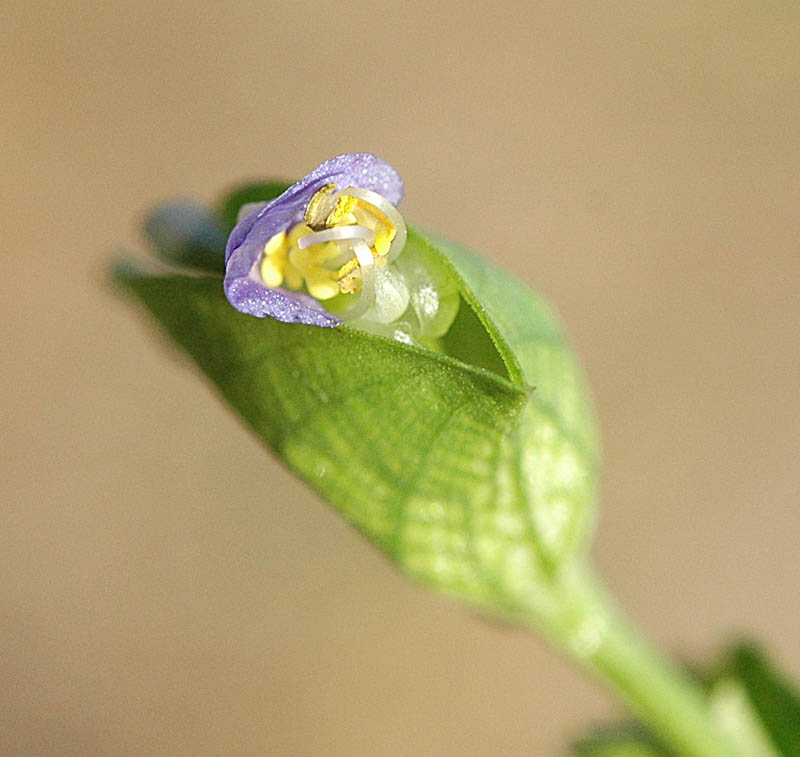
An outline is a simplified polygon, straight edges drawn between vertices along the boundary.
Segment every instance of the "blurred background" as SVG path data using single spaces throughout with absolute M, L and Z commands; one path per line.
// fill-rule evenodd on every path
M 706 657 L 734 632 L 754 633 L 794 674 L 800 676 L 800 457 L 800 253 L 800 4 L 794 1 L 391 3 L 122 1 L 44 3 L 7 3 L 0 32 L 0 221 L 4 257 L 0 325 L 3 336 L 0 567 L 0 753 L 6 755 L 274 754 L 279 755 L 557 755 L 588 723 L 619 713 L 613 701 L 531 635 L 484 621 L 462 607 L 413 587 L 333 513 L 271 459 L 131 304 L 116 297 L 104 281 L 109 256 L 123 247 L 141 249 L 139 222 L 150 204 L 177 195 L 211 200 L 232 182 L 260 176 L 299 177 L 328 157 L 346 151 L 374 151 L 397 166 L 406 180 L 405 216 L 483 251 L 542 291 L 559 309 L 589 374 L 606 448 L 603 496 L 594 554 L 600 570 L 629 612 L 655 640 L 681 655 Z

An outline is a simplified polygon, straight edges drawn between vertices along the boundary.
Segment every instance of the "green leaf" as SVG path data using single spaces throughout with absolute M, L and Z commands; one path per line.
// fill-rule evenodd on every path
M 579 757 L 672 757 L 673 753 L 661 746 L 648 730 L 636 723 L 626 723 L 611 727 L 605 727 L 597 729 L 589 736 L 572 744 L 572 752 Z
M 558 568 L 583 551 L 591 523 L 598 453 L 592 418 L 579 368 L 551 310 L 522 283 L 466 250 L 409 229 L 408 248 L 451 269 L 463 301 L 461 312 L 437 351 L 416 348 L 344 327 L 325 329 L 258 319 L 238 313 L 226 302 L 219 279 L 153 275 L 119 267 L 115 279 L 142 303 L 207 375 L 227 401 L 275 453 L 415 580 L 472 602 L 514 615 L 544 601 L 542 589 Z M 222 203 L 228 226 L 234 206 L 244 197 L 265 199 L 263 190 Z
M 794 757 L 800 754 L 800 694 L 795 686 L 774 667 L 760 647 L 752 642 L 740 642 L 731 647 L 715 676 L 716 681 L 736 682 L 743 689 L 758 720 L 779 754 Z

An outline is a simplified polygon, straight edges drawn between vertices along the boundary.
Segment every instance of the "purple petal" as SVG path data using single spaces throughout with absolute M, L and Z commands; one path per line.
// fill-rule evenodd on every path
M 383 160 L 369 153 L 353 153 L 337 156 L 323 163 L 277 198 L 241 220 L 232 231 L 226 247 L 226 272 L 224 286 L 227 298 L 238 311 L 260 317 L 270 317 L 286 322 L 331 327 L 338 325 L 342 321 L 329 313 L 313 298 L 304 294 L 283 289 L 272 289 L 265 286 L 255 270 L 266 243 L 271 237 L 301 221 L 308 201 L 320 188 L 332 183 L 341 188 L 351 186 L 376 191 L 396 206 L 403 198 L 403 182 L 396 170 Z

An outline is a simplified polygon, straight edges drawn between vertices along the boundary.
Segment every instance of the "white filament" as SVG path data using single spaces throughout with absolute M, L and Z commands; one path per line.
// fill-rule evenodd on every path
M 362 200 L 376 207 L 389 219 L 396 229 L 396 233 L 388 252 L 386 262 L 391 263 L 400 253 L 405 245 L 407 236 L 406 226 L 402 216 L 392 203 L 379 194 L 371 190 L 352 187 L 340 191 L 334 195 L 334 200 L 343 195 L 348 195 Z
M 333 241 L 353 240 L 358 239 L 363 241 L 370 247 L 374 246 L 375 240 L 375 236 L 374 232 L 366 227 L 359 225 L 348 225 L 346 226 L 336 227 L 311 233 L 299 238 L 297 244 L 300 249 L 304 249 L 310 246 L 321 243 Z
M 375 271 L 374 258 L 371 248 L 361 239 L 353 239 L 350 243 L 361 269 L 362 284 L 358 300 L 341 315 L 344 320 L 353 320 L 359 317 L 369 310 L 374 301 L 375 295 Z

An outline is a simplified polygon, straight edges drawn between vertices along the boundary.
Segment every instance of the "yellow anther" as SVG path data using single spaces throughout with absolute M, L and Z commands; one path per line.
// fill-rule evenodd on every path
M 277 253 L 284 247 L 287 236 L 283 230 L 270 238 L 266 244 L 264 250 L 264 254 L 268 257 Z
M 285 283 L 290 289 L 300 290 L 303 286 L 304 282 L 310 294 L 320 300 L 330 299 L 340 293 L 340 287 L 334 276 L 334 272 L 325 267 L 328 260 L 339 255 L 339 249 L 335 244 L 329 243 L 313 245 L 301 250 L 297 244 L 299 239 L 313 232 L 304 224 L 297 224 L 288 233 L 282 232 L 273 236 L 265 246 L 260 268 L 262 279 L 267 286 L 278 287 Z
M 261 276 L 266 285 L 273 288 L 279 287 L 283 281 L 283 272 L 274 259 L 265 257 L 262 261 L 261 268 Z
M 283 281 L 287 262 L 286 235 L 283 231 L 269 239 L 264 248 L 264 254 L 260 268 L 262 277 L 267 286 L 274 287 L 280 286 Z
M 337 281 L 334 280 L 333 272 L 323 268 L 316 268 L 307 272 L 306 277 L 306 285 L 311 295 L 319 300 L 327 300 L 332 298 L 340 293 L 340 287 Z
M 267 286 L 274 287 L 281 286 L 285 280 L 286 285 L 293 289 L 301 289 L 304 280 L 301 275 L 288 259 L 290 251 L 297 241 L 300 235 L 295 234 L 296 228 L 288 235 L 284 232 L 280 232 L 269 239 L 264 249 L 264 254 L 260 267 L 261 276 Z M 310 233 L 306 228 L 305 233 Z
M 356 258 L 353 258 L 340 267 L 336 273 L 335 278 L 342 293 L 348 294 L 358 292 L 361 288 L 361 275 L 360 266 Z
M 396 235 L 397 231 L 394 225 L 386 215 L 373 205 L 360 199 L 356 200 L 357 206 L 353 213 L 358 224 L 365 226 L 375 233 L 375 242 L 373 250 L 376 256 L 381 257 L 388 254 L 390 246 Z
M 331 212 L 331 196 L 336 189 L 336 184 L 329 184 L 313 194 L 309 201 L 305 211 L 304 218 L 305 224 L 313 230 L 318 231 L 326 228 L 326 220 Z
M 311 229 L 304 224 L 298 223 L 289 231 L 288 240 L 291 247 L 295 247 L 301 238 L 311 233 Z
M 356 217 L 352 214 L 358 202 L 355 198 L 345 195 L 341 195 L 338 199 L 334 208 L 325 220 L 326 227 L 331 228 L 343 225 L 351 225 L 356 223 Z

